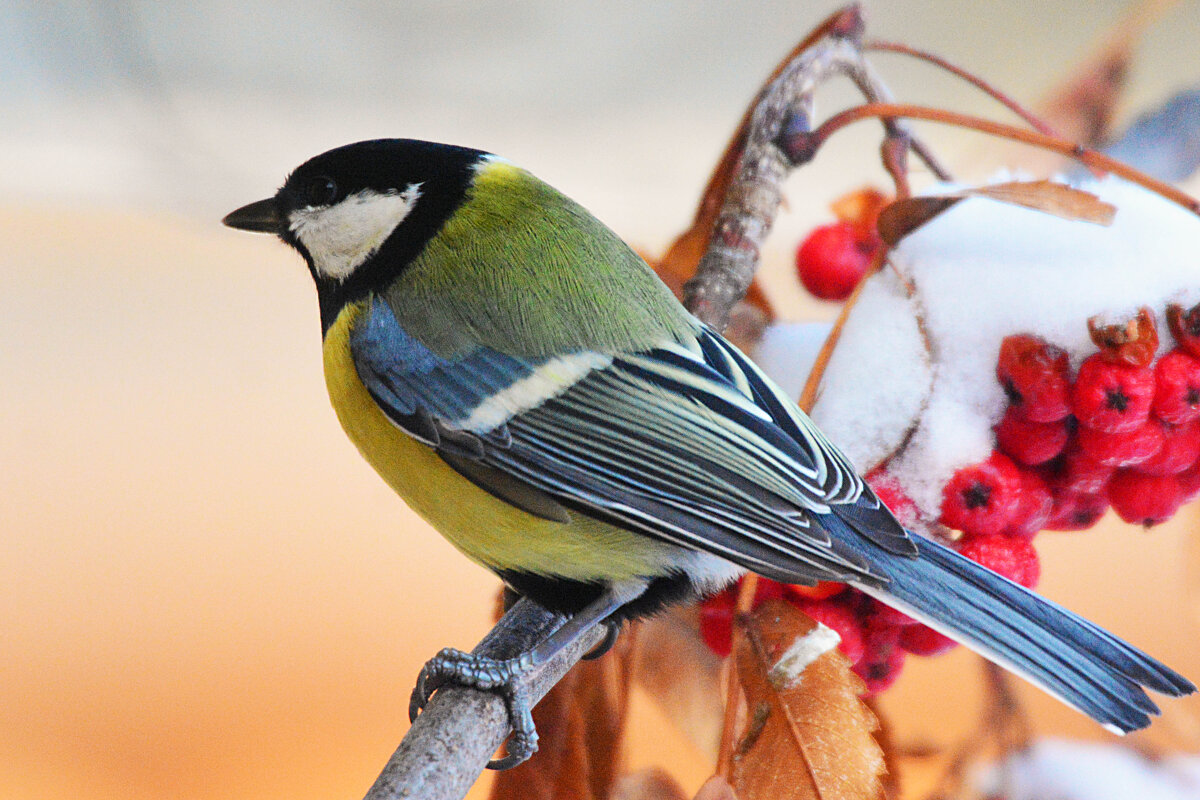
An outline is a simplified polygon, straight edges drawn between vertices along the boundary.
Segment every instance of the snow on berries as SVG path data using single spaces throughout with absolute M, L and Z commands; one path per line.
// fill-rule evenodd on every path
M 1041 530 L 1075 531 L 1088 529 L 1110 510 L 1128 523 L 1152 527 L 1200 493 L 1200 259 L 1200 219 L 1165 199 L 1112 177 L 1083 186 L 1118 209 L 1110 226 L 1096 225 L 975 197 L 963 200 L 900 240 L 879 271 L 864 280 L 823 373 L 812 417 L 866 477 L 869 485 L 906 526 L 950 543 L 962 554 L 1025 586 L 1034 587 L 1041 572 L 1033 540 Z M 844 651 L 870 692 L 882 691 L 900 675 L 905 655 L 932 656 L 955 647 L 946 636 L 848 587 L 804 596 L 785 589 L 782 595 L 842 635 Z
M 1120 469 L 1155 475 L 1178 475 L 1190 469 L 1196 433 L 1186 424 L 1200 419 L 1200 260 L 1200 218 L 1147 190 L 1111 177 L 1082 186 L 1117 208 L 1111 226 L 1071 220 L 978 197 L 965 199 L 900 240 L 880 271 L 867 278 L 825 369 L 811 416 L 861 471 L 883 469 L 917 509 L 918 528 L 933 534 L 950 529 L 956 537 L 1031 530 L 1035 526 L 1076 528 L 1103 512 L 1111 479 Z M 1013 478 L 1033 473 L 1040 481 Z

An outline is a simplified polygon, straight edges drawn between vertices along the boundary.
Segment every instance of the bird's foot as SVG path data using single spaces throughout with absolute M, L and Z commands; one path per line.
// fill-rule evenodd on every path
M 492 692 L 500 696 L 506 705 L 512 730 L 506 749 L 507 756 L 489 762 L 488 769 L 504 770 L 517 766 L 537 752 L 537 734 L 531 712 L 532 705 L 520 687 L 520 679 L 532 666 L 532 661 L 528 655 L 506 660 L 499 660 L 467 653 L 453 648 L 445 648 L 422 668 L 411 696 L 409 709 L 410 721 L 414 720 L 428 703 L 435 692 L 446 686 L 457 686 Z

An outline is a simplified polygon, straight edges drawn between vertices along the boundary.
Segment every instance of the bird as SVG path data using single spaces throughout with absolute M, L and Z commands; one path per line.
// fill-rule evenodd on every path
M 272 197 L 240 207 L 222 220 L 232 228 L 275 235 L 301 255 L 317 287 L 325 381 L 337 418 L 360 453 L 399 496 L 468 558 L 495 573 L 514 592 L 567 617 L 567 622 L 519 658 L 501 662 L 447 648 L 424 666 L 409 711 L 416 715 L 437 688 L 451 683 L 495 691 L 505 698 L 512 728 L 506 755 L 489 766 L 511 768 L 536 752 L 537 734 L 528 703 L 515 689 L 521 674 L 600 623 L 610 626 L 719 591 L 748 571 L 785 583 L 844 582 L 924 622 L 1120 733 L 1144 728 L 1159 711 L 1145 690 L 1176 697 L 1196 691 L 1190 680 L 1082 617 L 988 570 L 935 540 L 904 529 L 834 444 L 748 357 L 684 308 L 639 255 L 582 206 L 510 161 L 482 150 L 411 139 L 377 139 L 331 149 L 296 168 Z

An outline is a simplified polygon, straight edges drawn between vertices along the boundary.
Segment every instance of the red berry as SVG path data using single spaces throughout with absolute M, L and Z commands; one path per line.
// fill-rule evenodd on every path
M 1148 460 L 1162 449 L 1165 439 L 1162 424 L 1155 420 L 1148 420 L 1133 430 L 1118 432 L 1104 432 L 1091 428 L 1083 427 L 1078 430 L 1078 443 L 1085 454 L 1102 465 L 1113 467 L 1126 467 L 1138 464 Z
M 759 577 L 755 589 L 755 594 L 752 603 L 752 608 L 756 608 L 768 599 L 783 599 L 786 585 L 770 579 Z M 736 590 L 740 587 L 740 583 L 735 585 L 734 590 L 734 601 L 736 604 Z
M 1036 336 L 1014 335 L 1005 338 L 1001 344 L 997 368 L 997 376 L 1012 406 L 1026 419 L 1036 422 L 1051 422 L 1062 419 L 1070 413 L 1069 390 L 1069 365 L 1067 353 Z
M 905 653 L 899 645 L 900 628 L 881 628 L 868 632 L 865 643 L 867 649 L 862 659 L 853 666 L 853 670 L 866 683 L 867 694 L 878 694 L 892 685 L 898 678 L 904 663 Z
M 1124 432 L 1138 427 L 1148 419 L 1155 388 L 1154 372 L 1146 367 L 1138 367 L 1106 361 L 1100 354 L 1094 354 L 1084 361 L 1080 368 L 1072 393 L 1072 405 L 1075 415 L 1082 425 L 1106 432 Z
M 864 653 L 864 631 L 856 615 L 849 605 L 839 599 L 830 598 L 825 600 L 792 600 L 793 605 L 815 621 L 835 631 L 840 637 L 838 648 L 852 665 L 861 660 Z
M 1125 521 L 1132 524 L 1140 524 L 1147 528 L 1168 520 L 1178 509 L 1184 500 L 1184 487 L 1176 477 L 1147 475 L 1131 470 L 1118 470 L 1110 482 L 1108 489 L 1109 499 L 1114 510 Z
M 818 298 L 829 300 L 843 300 L 848 297 L 865 274 L 880 244 L 878 239 L 865 234 L 852 222 L 842 221 L 816 227 L 802 243 L 796 252 L 796 264 L 800 280 L 808 291 Z
M 1184 503 L 1190 502 L 1200 495 L 1200 462 L 1175 476 L 1179 486 L 1183 504 Z
M 700 632 L 705 642 L 713 652 L 722 657 L 728 656 L 731 649 L 731 636 L 733 616 L 741 583 L 740 581 L 728 588 L 704 600 L 699 607 Z M 771 580 L 760 577 L 757 582 L 752 608 L 756 607 L 768 599 L 781 599 L 784 595 L 785 585 Z
M 901 648 L 910 654 L 929 657 L 942 654 L 956 647 L 957 643 L 952 639 L 925 625 L 918 624 L 904 629 L 901 634 L 900 643 Z
M 1189 468 L 1200 456 L 1200 419 L 1183 425 L 1174 425 L 1161 421 L 1157 422 L 1164 433 L 1164 442 L 1162 447 L 1155 455 L 1136 465 L 1135 470 L 1150 475 L 1168 475 L 1180 473 Z
M 1014 519 L 1019 507 L 1022 478 L 1019 470 L 1007 456 L 994 452 L 986 461 L 958 470 L 943 489 L 940 518 L 943 524 L 968 534 L 980 534 L 1003 531 Z
M 1136 316 L 1124 323 L 1107 325 L 1099 325 L 1097 316 L 1088 319 L 1088 331 L 1093 342 L 1099 348 L 1101 357 L 1110 362 L 1138 366 L 1145 366 L 1151 363 L 1158 348 L 1159 340 L 1153 315 L 1148 308 L 1142 307 Z
M 1154 368 L 1156 385 L 1152 409 L 1158 417 L 1168 422 L 1180 424 L 1200 418 L 1200 361 L 1177 348 L 1160 358 Z
M 732 600 L 725 601 L 728 592 L 723 592 L 699 604 L 699 625 L 701 637 L 710 650 L 720 657 L 727 657 L 731 651 L 733 608 Z
M 784 595 L 789 601 L 795 599 L 821 600 L 838 595 L 846 589 L 846 584 L 832 581 L 820 581 L 812 586 L 807 586 L 795 584 L 784 585 Z
M 1025 418 L 1016 406 L 1010 406 L 994 430 L 998 448 L 1019 463 L 1032 466 L 1046 462 L 1058 455 L 1064 449 L 1069 437 L 1069 431 L 1066 419 L 1048 423 L 1033 422 Z
M 1053 501 L 1051 493 L 1045 481 L 1034 471 L 1023 470 L 1021 473 L 1022 483 L 1017 509 L 1012 520 L 1003 532 L 1005 535 L 1031 538 L 1045 528 L 1053 509 Z
M 1168 306 L 1167 311 L 1168 325 L 1172 334 L 1179 346 L 1193 356 L 1200 357 L 1200 304 L 1187 309 L 1173 304 Z
M 1103 491 L 1115 468 L 1100 463 L 1083 451 L 1077 440 L 1068 443 L 1060 462 L 1055 463 L 1051 472 L 1050 481 L 1053 487 L 1086 494 Z
M 905 627 L 911 625 L 918 624 L 916 619 L 873 598 L 867 607 L 864 615 L 868 626 L 872 628 L 885 627 Z
M 1051 514 L 1045 525 L 1045 530 L 1064 531 L 1088 530 L 1102 517 L 1109 507 L 1107 496 L 1103 494 L 1074 492 L 1067 489 L 1053 489 L 1052 494 L 1054 503 Z
M 962 555 L 1003 576 L 1029 588 L 1035 586 L 1040 576 L 1040 566 L 1036 552 L 1029 541 L 1022 538 L 997 535 L 983 535 L 966 539 L 960 546 L 959 551 Z
M 867 473 L 864 478 L 880 501 L 884 503 L 902 525 L 909 527 L 916 523 L 919 514 L 916 504 L 904 491 L 898 479 L 883 466 L 879 466 Z

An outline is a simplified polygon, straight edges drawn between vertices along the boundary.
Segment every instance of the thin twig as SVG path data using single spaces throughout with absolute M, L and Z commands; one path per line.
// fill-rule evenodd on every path
M 935 54 L 900 43 L 873 40 L 865 43 L 863 49 L 867 51 L 888 52 L 905 55 L 927 62 L 945 70 L 970 83 L 1003 105 L 1026 122 L 1037 131 L 1049 136 L 1060 136 L 1057 132 L 1046 122 L 1015 100 L 980 77 Z
M 1091 168 L 1114 174 L 1157 194 L 1200 216 L 1200 202 L 1189 195 L 1126 164 L 1095 150 L 1054 137 L 981 118 L 940 109 L 908 104 L 875 103 L 852 108 L 832 116 L 816 129 L 809 132 L 796 132 L 780 141 L 781 147 L 798 158 L 797 164 L 806 163 L 824 141 L 837 131 L 856 121 L 872 118 L 899 118 L 918 119 L 970 129 L 1049 150 L 1068 156 Z

